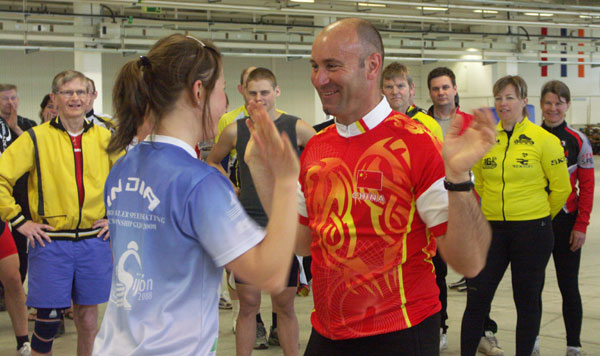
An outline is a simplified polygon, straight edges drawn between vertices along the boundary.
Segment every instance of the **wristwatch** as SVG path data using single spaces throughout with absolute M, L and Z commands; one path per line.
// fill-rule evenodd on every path
M 469 191 L 473 189 L 474 185 L 474 177 L 471 171 L 469 171 L 469 175 L 470 179 L 468 181 L 457 183 L 453 183 L 444 178 L 444 186 L 447 191 Z

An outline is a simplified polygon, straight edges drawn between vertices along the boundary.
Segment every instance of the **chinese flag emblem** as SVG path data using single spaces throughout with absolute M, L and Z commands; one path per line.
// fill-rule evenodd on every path
M 357 174 L 357 187 L 360 188 L 372 189 L 381 190 L 382 188 L 382 178 L 383 180 L 382 172 L 378 171 L 359 170 Z

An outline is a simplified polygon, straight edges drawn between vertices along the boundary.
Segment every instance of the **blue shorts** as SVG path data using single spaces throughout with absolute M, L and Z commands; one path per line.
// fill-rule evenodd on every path
M 67 308 L 71 306 L 71 298 L 75 304 L 86 305 L 94 305 L 106 302 L 109 298 L 112 272 L 112 257 L 109 240 L 104 241 L 100 238 L 90 238 L 78 241 L 54 240 L 43 247 L 37 244 L 34 248 L 29 248 L 28 295 L 26 304 L 31 307 L 40 308 Z

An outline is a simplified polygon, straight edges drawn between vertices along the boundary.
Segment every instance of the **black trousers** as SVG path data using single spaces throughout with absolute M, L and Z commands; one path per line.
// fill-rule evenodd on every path
M 439 356 L 439 327 L 440 323 L 439 312 L 426 319 L 420 323 L 408 329 L 390 333 L 360 338 L 344 340 L 332 340 L 325 337 L 316 332 L 313 327 L 304 356 L 423 356 Z
M 445 334 L 448 328 L 447 321 L 448 317 L 447 310 L 448 301 L 447 300 L 447 286 L 446 279 L 448 268 L 446 262 L 442 259 L 438 250 L 436 254 L 433 258 L 433 263 L 435 267 L 436 279 L 436 283 L 440 291 L 439 298 L 441 303 L 440 320 L 440 327 L 443 331 Z
M 509 264 L 511 265 L 513 297 L 517 311 L 516 344 L 516 356 L 530 356 L 539 330 L 541 319 L 541 296 L 545 275 L 545 270 L 554 245 L 554 239 L 550 217 L 540 219 L 524 221 L 491 221 L 492 233 L 492 240 L 485 267 L 479 275 L 472 279 L 467 279 L 468 290 L 467 303 L 462 322 L 461 331 L 461 356 L 475 356 L 478 344 L 484 328 L 485 318 L 489 313 L 495 292 Z
M 578 279 L 581 255 L 581 248 L 574 252 L 570 251 L 570 235 L 577 217 L 577 212 L 567 214 L 562 211 L 553 219 L 552 223 L 555 240 L 554 248 L 552 253 L 556 272 L 558 285 L 562 296 L 562 308 L 568 346 L 581 347 L 580 337 L 582 322 L 582 303 L 579 290 Z

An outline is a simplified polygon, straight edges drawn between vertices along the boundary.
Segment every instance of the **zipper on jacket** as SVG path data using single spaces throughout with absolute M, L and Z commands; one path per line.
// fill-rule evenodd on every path
M 81 222 L 82 212 L 82 205 L 79 201 L 79 186 L 77 183 L 77 166 L 76 159 L 77 161 L 74 144 L 70 134 L 67 131 L 67 134 L 72 145 L 74 161 L 74 167 L 75 177 L 77 189 L 77 199 L 79 207 L 79 213 L 77 225 L 75 229 L 75 238 L 78 239 L 79 237 L 79 227 Z M 82 151 L 83 143 L 83 134 L 82 132 L 81 149 Z M 81 152 L 82 158 L 82 172 L 83 170 L 83 152 Z M 82 173 L 82 182 L 83 180 L 83 171 Z
M 505 133 L 507 137 L 507 143 L 502 164 L 502 191 L 501 200 L 502 210 L 503 220 L 506 221 L 505 210 L 505 202 L 504 193 L 506 184 L 504 175 L 505 173 L 505 162 L 507 157 L 507 153 L 510 143 L 510 138 L 506 132 Z

